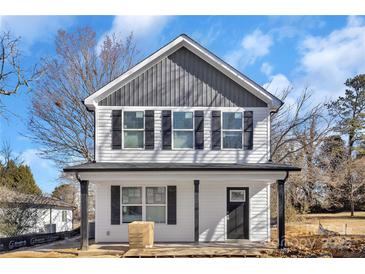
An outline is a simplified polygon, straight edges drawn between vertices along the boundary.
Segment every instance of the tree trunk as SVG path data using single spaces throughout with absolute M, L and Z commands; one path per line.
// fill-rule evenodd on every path
M 354 201 L 353 188 L 351 172 L 352 154 L 353 147 L 354 143 L 353 136 L 354 138 L 354 133 L 351 131 L 350 130 L 349 137 L 348 154 L 347 173 L 347 181 L 349 185 L 350 183 L 350 191 L 349 195 L 350 200 L 351 216 L 352 218 L 354 215 Z
M 351 217 L 355 216 L 354 215 L 354 202 L 353 187 L 352 182 L 350 182 L 350 199 L 351 213 Z

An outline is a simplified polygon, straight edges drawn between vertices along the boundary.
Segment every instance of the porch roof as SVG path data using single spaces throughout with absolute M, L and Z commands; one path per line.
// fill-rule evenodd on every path
M 242 164 L 224 163 L 128 163 L 106 162 L 92 162 L 66 167 L 62 170 L 67 173 L 74 172 L 102 172 L 109 171 L 107 172 L 120 171 L 126 172 L 135 171 L 300 171 L 301 168 L 285 164 L 267 163 L 246 163 Z

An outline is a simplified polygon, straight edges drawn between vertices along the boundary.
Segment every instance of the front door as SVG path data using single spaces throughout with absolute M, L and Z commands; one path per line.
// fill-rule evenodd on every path
M 228 187 L 227 190 L 227 239 L 249 239 L 249 203 L 248 188 L 240 187 Z

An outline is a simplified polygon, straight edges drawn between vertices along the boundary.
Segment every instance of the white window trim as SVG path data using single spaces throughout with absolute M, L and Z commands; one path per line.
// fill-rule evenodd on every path
M 164 206 L 165 208 L 165 222 L 159 223 L 154 222 L 156 223 L 154 224 L 167 224 L 167 186 L 146 186 L 144 187 L 145 197 L 145 206 L 144 204 L 145 220 L 147 221 L 146 215 L 147 213 L 147 206 Z M 147 199 L 146 194 L 147 196 L 146 188 L 148 188 L 149 187 L 164 187 L 165 189 L 165 204 L 147 204 Z
M 122 118 L 122 149 L 129 150 L 144 150 L 145 148 L 145 111 L 141 110 L 134 110 L 130 109 L 132 110 L 123 110 L 121 120 Z M 137 129 L 125 129 L 124 126 L 124 113 L 127 112 L 143 112 L 143 128 Z M 127 131 L 143 131 L 143 140 L 142 147 L 140 148 L 126 148 L 124 145 L 125 139 L 124 132 Z
M 127 185 L 129 186 L 121 186 L 120 189 L 121 200 L 120 202 L 121 206 L 120 215 L 121 220 L 121 224 L 126 224 L 128 225 L 130 223 L 124 222 L 123 217 L 123 206 L 141 206 L 142 208 L 142 222 L 144 219 L 144 215 L 143 217 L 144 212 L 143 207 L 144 200 L 143 199 L 143 186 L 131 186 Z M 124 204 L 123 201 L 123 188 L 132 188 L 130 187 L 137 188 L 141 188 L 141 196 L 142 194 L 141 200 L 141 204 Z
M 67 217 L 68 213 L 67 215 L 67 210 L 62 210 L 61 217 L 61 221 L 65 223 L 67 223 L 68 215 Z M 63 218 L 64 217 L 66 218 Z
M 171 135 L 171 146 L 172 150 L 194 150 L 195 148 L 195 134 L 194 136 L 195 128 L 195 115 L 194 110 L 172 110 L 172 114 L 171 129 L 172 134 Z M 176 131 L 191 131 L 193 135 L 193 141 L 192 148 L 175 148 L 174 145 L 174 132 Z M 174 113 L 176 112 L 191 112 L 192 114 L 192 118 L 193 122 L 192 129 L 174 129 Z
M 139 186 L 131 185 L 121 185 L 120 188 L 121 202 L 120 200 L 121 208 L 120 215 L 121 221 L 121 225 L 127 225 L 130 223 L 124 222 L 123 221 L 123 206 L 141 206 L 142 208 L 142 221 L 147 221 L 146 218 L 146 207 L 149 206 L 165 206 L 165 222 L 161 223 L 155 223 L 155 225 L 167 225 L 167 213 L 168 215 L 167 208 L 168 208 L 167 203 L 167 185 L 153 185 L 143 186 L 137 185 Z M 149 187 L 164 187 L 165 189 L 165 204 L 147 204 L 146 199 L 146 188 Z M 142 194 L 141 204 L 123 204 L 123 188 L 128 188 L 131 187 L 138 187 L 142 189 L 141 196 Z
M 243 150 L 244 144 L 244 133 L 243 135 L 244 123 L 243 112 L 239 111 L 237 111 L 231 110 L 233 111 L 228 110 L 226 111 L 222 111 L 221 114 L 221 150 L 231 150 L 235 151 L 239 150 Z M 223 133 L 224 131 L 229 132 L 233 132 L 233 131 L 237 132 L 241 132 L 242 140 L 241 144 L 241 148 L 224 148 L 223 145 L 224 144 L 223 139 Z M 241 113 L 241 129 L 223 129 L 223 119 L 224 113 Z
M 231 189 L 230 192 L 229 198 L 229 202 L 246 202 L 246 190 L 244 189 Z M 235 191 L 243 191 L 243 196 L 244 196 L 242 200 L 234 201 L 232 201 L 232 192 L 234 192 Z

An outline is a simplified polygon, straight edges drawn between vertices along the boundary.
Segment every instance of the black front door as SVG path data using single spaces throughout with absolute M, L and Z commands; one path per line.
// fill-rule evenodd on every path
M 249 203 L 248 188 L 240 187 L 228 187 L 227 190 L 227 239 L 249 239 Z

